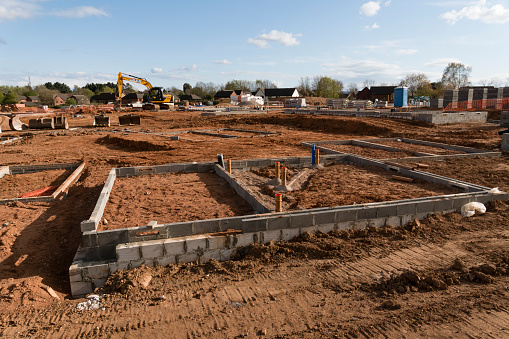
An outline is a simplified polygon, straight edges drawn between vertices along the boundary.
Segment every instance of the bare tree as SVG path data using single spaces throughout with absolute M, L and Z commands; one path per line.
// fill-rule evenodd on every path
M 420 88 L 427 86 L 427 84 L 430 84 L 430 81 L 427 76 L 423 73 L 411 73 L 406 75 L 406 76 L 400 83 L 401 86 L 406 86 L 409 90 L 410 96 L 414 96 L 417 90 Z
M 373 80 L 368 79 L 364 80 L 363 85 L 365 87 L 366 87 L 370 88 L 376 84 L 377 83 Z
M 459 63 L 450 62 L 446 67 L 443 72 L 442 81 L 445 89 L 457 89 L 469 85 L 469 78 L 472 68 Z

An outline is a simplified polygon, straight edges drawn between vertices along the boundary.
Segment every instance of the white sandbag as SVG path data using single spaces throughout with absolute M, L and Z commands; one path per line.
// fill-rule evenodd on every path
M 488 193 L 493 194 L 500 194 L 504 192 L 500 191 L 498 187 L 494 187 L 496 188 L 492 188 L 491 191 L 490 189 Z
M 479 202 L 472 202 L 465 204 L 461 209 L 461 215 L 465 217 L 470 217 L 476 214 L 477 213 L 482 214 L 486 212 L 486 208 L 485 205 Z

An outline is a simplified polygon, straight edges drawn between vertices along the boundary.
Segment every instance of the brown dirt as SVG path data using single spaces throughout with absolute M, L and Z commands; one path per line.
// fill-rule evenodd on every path
M 194 173 L 184 174 L 173 174 L 149 175 L 127 178 L 116 178 L 103 218 L 100 228 L 102 230 L 142 226 L 146 225 L 151 221 L 156 219 L 160 224 L 246 215 L 253 213 L 252 207 L 244 200 L 239 200 L 234 190 L 226 181 L 214 173 Z M 108 221 L 104 225 L 104 219 Z
M 105 293 L 103 310 L 77 312 L 75 307 L 80 300 L 69 300 L 68 268 L 80 242 L 80 222 L 90 216 L 111 167 L 215 160 L 218 153 L 234 159 L 309 155 L 310 150 L 299 145 L 302 141 L 392 137 L 405 137 L 494 150 L 500 147 L 499 127 L 487 124 L 459 124 L 443 126 L 385 119 L 267 114 L 248 116 L 201 117 L 198 113 L 162 113 L 142 112 L 142 125 L 131 127 L 135 131 L 171 132 L 196 128 L 240 128 L 282 132 L 279 137 L 226 139 L 199 142 L 179 141 L 137 133 L 112 133 L 119 126 L 92 128 L 93 117 L 70 118 L 70 126 L 84 128 L 72 131 L 32 131 L 25 140 L 0 146 L 0 165 L 64 163 L 86 160 L 87 168 L 66 199 L 53 203 L 10 204 L 0 207 L 0 337 L 141 337 L 243 337 L 296 338 L 335 337 L 362 338 L 385 337 L 509 337 L 509 278 L 502 270 L 507 263 L 500 258 L 507 258 L 509 206 L 504 202 L 490 205 L 486 214 L 464 219 L 457 213 L 433 217 L 407 227 L 363 230 L 325 234 L 305 234 L 291 242 L 253 246 L 246 249 L 238 260 L 141 269 L 114 274 L 100 293 Z M 429 162 L 428 171 L 486 186 L 509 190 L 507 165 L 509 156 L 499 158 L 453 159 L 442 162 Z M 421 287 L 398 277 L 410 270 L 427 284 Z M 467 275 L 452 268 L 457 258 L 464 262 Z M 46 290 L 46 285 L 54 289 L 61 300 L 54 299 Z M 111 113 L 113 126 L 118 120 L 118 113 Z M 1 136 L 27 134 L 5 131 Z M 447 286 L 449 276 L 454 283 Z
M 367 147 L 354 145 L 341 145 L 327 144 L 322 146 L 326 148 L 339 151 L 345 153 L 351 153 L 375 159 L 382 159 L 401 158 L 410 157 L 414 154 L 410 152 L 400 151 L 389 151 Z
M 453 150 L 437 147 L 430 146 L 410 143 L 399 141 L 373 141 L 376 143 L 396 148 L 411 151 L 424 153 L 428 153 L 438 155 L 446 155 L 461 154 L 465 154 L 465 152 Z
M 71 170 L 51 170 L 25 174 L 7 175 L 3 176 L 0 180 L 0 199 L 8 199 L 17 198 L 24 194 L 32 191 L 50 186 L 60 186 L 72 172 Z

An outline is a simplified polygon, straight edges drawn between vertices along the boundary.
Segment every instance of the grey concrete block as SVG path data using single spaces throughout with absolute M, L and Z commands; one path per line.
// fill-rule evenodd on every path
M 97 279 L 94 279 L 93 281 L 93 285 L 94 289 L 99 288 L 105 285 L 105 284 L 107 280 L 107 278 L 101 278 Z
M 415 202 L 411 202 L 405 203 L 406 202 L 401 202 L 397 204 L 397 215 L 401 216 L 404 215 L 412 215 L 417 213 L 417 205 Z
M 81 232 L 94 231 L 96 231 L 98 223 L 92 220 L 85 220 L 80 223 Z
M 86 270 L 89 277 L 93 279 L 100 279 L 107 278 L 109 275 L 109 265 L 107 264 L 102 264 L 98 265 L 95 265 L 86 267 L 85 270 Z
M 317 229 L 318 230 L 317 226 L 309 226 L 307 227 L 301 227 L 299 228 L 300 232 L 300 234 L 302 234 L 308 232 L 312 233 L 312 234 L 316 233 Z
M 176 256 L 177 263 L 187 263 L 194 262 L 198 261 L 199 256 L 198 255 L 195 251 L 194 253 L 188 253 Z
M 99 245 L 98 241 L 98 237 L 96 232 L 94 231 L 86 231 L 88 232 L 83 232 L 82 237 L 82 246 L 85 247 L 94 247 Z
M 116 168 L 116 175 L 120 177 L 134 176 L 135 175 L 135 171 L 134 168 L 130 167 L 125 167 L 127 168 Z
M 226 248 L 226 242 L 228 237 L 226 236 L 213 236 L 209 238 L 208 239 L 208 249 L 211 250 L 223 249 Z
M 243 220 L 242 232 L 246 233 L 257 232 L 267 230 L 267 218 L 257 218 L 255 219 L 249 219 Z
M 262 232 L 263 234 L 263 242 L 266 243 L 271 242 L 271 241 L 275 243 L 281 241 L 281 230 L 271 230 Z
M 153 260 L 149 259 L 140 259 L 136 260 L 131 260 L 130 262 L 130 266 L 132 269 L 135 268 L 141 267 L 142 265 L 149 266 L 153 266 Z
M 142 259 L 151 259 L 159 257 L 162 257 L 164 254 L 164 250 L 163 241 L 150 241 L 148 242 L 144 242 L 140 243 L 141 255 Z
M 334 224 L 319 224 L 321 225 L 317 225 L 317 230 L 322 232 L 324 233 L 328 233 L 335 229 L 336 227 L 336 225 Z
M 285 241 L 287 241 L 299 236 L 300 232 L 299 229 L 295 228 L 290 228 L 292 229 L 283 229 L 282 232 L 282 239 Z
M 209 236 L 198 236 L 200 237 L 195 237 L 187 238 L 185 242 L 186 242 L 186 245 L 187 253 L 198 252 L 206 250 Z
M 173 239 L 173 237 L 177 237 L 188 236 L 193 234 L 193 230 L 194 222 L 180 222 L 182 223 L 178 223 L 166 224 L 165 226 L 169 234 Z
M 140 251 L 140 247 L 139 243 L 134 243 L 130 244 L 121 244 L 117 245 L 116 249 L 116 253 L 118 261 L 127 261 L 138 260 L 141 258 Z
M 394 217 L 390 217 L 386 218 L 385 223 L 387 225 L 393 226 L 394 227 L 398 227 L 403 225 L 402 222 L 402 217 L 398 216 L 392 216 Z
M 452 210 L 454 209 L 452 199 L 440 199 L 435 201 L 435 208 L 434 206 L 435 212 L 439 212 L 443 211 Z
M 301 228 L 305 227 L 314 226 L 315 225 L 314 220 L 314 214 L 310 213 L 300 213 L 298 214 L 291 214 L 291 227 L 296 228 Z
M 339 210 L 336 213 L 336 222 L 344 222 L 353 221 L 358 219 L 358 210 L 361 208 L 354 207 L 349 209 Z
M 380 218 L 386 218 L 396 216 L 398 215 L 398 211 L 396 203 L 392 205 L 389 205 L 381 206 L 377 208 L 377 217 Z
M 165 256 L 171 256 L 180 255 L 185 253 L 184 248 L 184 239 L 180 238 L 181 239 L 169 239 L 164 241 L 163 243 L 165 250 Z
M 368 225 L 371 227 L 378 227 L 376 228 L 382 227 L 386 225 L 387 218 L 375 218 L 377 219 L 372 219 L 368 221 Z
M 110 274 L 112 274 L 119 270 L 122 271 L 128 270 L 129 264 L 129 262 L 123 262 L 117 261 L 115 262 L 109 263 L 109 268 Z
M 73 282 L 69 285 L 71 285 L 71 293 L 75 298 L 84 296 L 93 292 L 92 282 Z
M 336 216 L 337 212 L 335 210 L 331 210 L 329 211 L 315 212 L 314 215 L 314 220 L 316 225 L 327 225 L 334 224 L 336 221 Z
M 225 231 L 229 229 L 241 230 L 242 229 L 243 219 L 245 219 L 251 216 L 240 216 L 242 217 L 238 217 L 226 218 L 218 219 L 220 231 Z M 253 216 L 250 217 L 254 217 L 254 214 Z
M 107 245 L 109 246 L 103 246 L 83 248 L 84 252 L 84 256 L 86 261 L 93 261 L 104 260 L 115 259 L 116 257 L 116 251 L 115 246 Z
M 417 203 L 416 208 L 416 214 L 423 213 L 427 213 L 434 212 L 435 210 L 435 201 L 431 200 L 432 201 L 424 201 Z
M 292 218 L 288 215 L 279 215 L 281 216 L 272 217 L 268 217 L 267 220 L 267 229 L 270 230 L 280 230 L 286 228 L 291 228 Z
M 125 243 L 129 242 L 128 231 L 126 230 L 110 230 L 106 231 L 102 231 L 97 233 L 98 244 L 99 246 L 112 245 L 116 245 L 120 243 Z
M 378 208 L 376 207 L 366 207 L 358 210 L 357 216 L 359 220 L 363 220 L 373 219 L 377 217 Z
M 155 259 L 157 265 L 160 266 L 167 266 L 171 264 L 175 264 L 176 262 L 175 256 L 164 256 Z
M 214 219 L 212 220 L 203 220 L 195 221 L 194 224 L 194 228 L 193 233 L 196 234 L 211 233 L 220 231 L 220 223 L 218 219 Z

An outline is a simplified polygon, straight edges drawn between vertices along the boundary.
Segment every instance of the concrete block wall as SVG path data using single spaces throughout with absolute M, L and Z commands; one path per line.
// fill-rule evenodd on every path
M 506 133 L 502 135 L 502 142 L 501 146 L 502 150 L 507 151 L 509 151 L 509 134 L 507 133 Z
M 271 241 L 288 240 L 306 231 L 319 231 L 328 232 L 333 229 L 358 229 L 370 226 L 381 226 L 389 224 L 395 226 L 404 225 L 414 218 L 421 219 L 435 213 L 445 213 L 459 210 L 465 203 L 476 201 L 485 203 L 491 200 L 507 199 L 508 195 L 504 193 L 495 195 L 488 192 L 488 188 L 419 171 L 412 171 L 386 164 L 379 161 L 354 155 L 328 155 L 321 157 L 326 161 L 343 161 L 360 165 L 376 166 L 396 171 L 404 175 L 460 188 L 468 193 L 387 202 L 266 214 L 158 225 L 150 229 L 156 234 L 142 235 L 150 228 L 139 227 L 97 232 L 96 228 L 83 231 L 82 244 L 69 271 L 73 296 L 78 297 L 90 293 L 96 288 L 102 286 L 109 275 L 119 269 L 133 268 L 142 265 L 166 265 L 173 263 L 195 261 L 201 262 L 213 258 L 226 261 L 240 247 L 247 246 L 251 243 L 261 243 Z M 311 157 L 299 157 L 297 158 L 259 159 L 238 161 L 235 166 L 268 166 L 281 159 L 298 166 L 311 164 Z M 105 194 L 111 189 L 118 169 L 112 169 L 96 207 L 105 204 Z M 210 233 L 223 232 L 230 229 L 237 230 L 238 234 L 223 234 L 215 236 Z M 91 215 L 90 221 L 100 220 L 102 212 Z M 229 174 L 215 165 L 218 172 Z
M 109 174 L 95 207 L 89 219 L 81 222 L 80 226 L 82 232 L 91 231 L 97 230 L 97 227 L 102 218 L 104 211 L 105 207 L 107 203 L 116 178 L 116 169 L 112 169 Z
M 503 127 L 509 127 L 509 111 L 502 111 L 501 113 L 500 126 Z
M 93 292 L 95 288 L 102 287 L 109 275 L 119 270 L 131 269 L 144 265 L 151 266 L 190 262 L 202 263 L 213 258 L 217 260 L 229 260 L 238 249 L 256 243 L 287 241 L 305 232 L 321 231 L 326 233 L 334 230 L 361 229 L 369 226 L 380 227 L 385 225 L 398 226 L 405 225 L 415 218 L 422 219 L 436 213 L 447 213 L 460 210 L 465 203 L 476 201 L 486 203 L 491 200 L 508 199 L 508 194 L 493 195 L 486 192 L 475 194 L 465 194 L 431 198 L 422 198 L 390 202 L 319 209 L 300 212 L 282 213 L 265 216 L 249 216 L 242 220 L 242 233 L 215 235 L 206 234 L 119 244 L 114 247 L 115 257 L 106 261 L 85 261 L 83 247 L 78 251 L 73 264 L 69 269 L 72 293 L 73 297 L 81 297 Z

